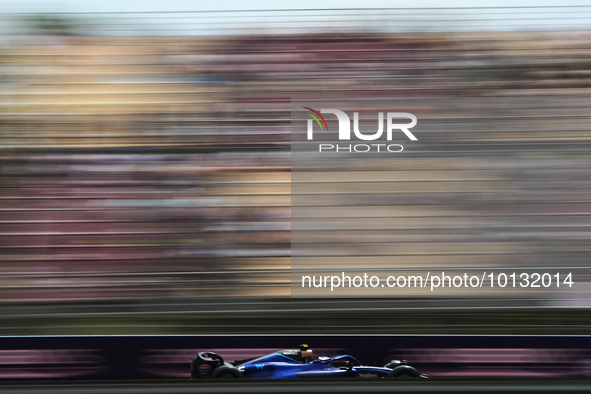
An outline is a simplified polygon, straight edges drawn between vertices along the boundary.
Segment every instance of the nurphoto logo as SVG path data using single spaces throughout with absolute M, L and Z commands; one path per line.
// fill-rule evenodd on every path
M 322 114 L 334 114 L 337 118 L 339 127 L 338 132 L 338 137 L 339 141 L 344 141 L 351 140 L 351 122 L 349 116 L 343 111 L 335 109 L 321 109 L 317 111 L 309 107 L 302 107 L 310 112 L 303 112 L 312 118 L 307 120 L 307 140 L 314 140 L 314 120 L 317 123 L 321 131 L 329 131 L 327 123 Z M 354 144 L 344 145 L 325 143 L 319 144 L 319 152 L 367 152 L 371 151 L 378 152 L 402 152 L 403 146 L 399 144 Z M 419 140 L 408 130 L 417 124 L 417 118 L 413 114 L 400 112 L 388 112 L 387 115 L 386 137 L 387 141 L 392 141 L 393 131 L 401 131 L 412 141 Z M 378 130 L 370 134 L 362 133 L 359 127 L 359 116 L 358 112 L 353 112 L 353 131 L 357 139 L 364 141 L 374 141 L 378 139 L 383 135 L 384 127 L 384 112 L 378 112 Z M 410 119 L 410 123 L 394 123 L 394 119 Z

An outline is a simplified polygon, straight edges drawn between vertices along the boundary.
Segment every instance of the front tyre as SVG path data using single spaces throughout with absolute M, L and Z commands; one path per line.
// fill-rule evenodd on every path
M 420 375 L 419 371 L 412 367 L 407 365 L 402 365 L 393 369 L 388 376 L 388 378 L 413 378 L 420 377 Z
M 243 377 L 242 373 L 235 368 L 226 366 L 222 366 L 220 367 L 215 369 L 212 374 L 212 378 L 217 379 L 228 379 L 243 378 Z

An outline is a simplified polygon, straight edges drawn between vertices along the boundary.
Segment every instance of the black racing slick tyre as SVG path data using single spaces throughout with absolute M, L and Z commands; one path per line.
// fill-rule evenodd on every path
M 222 366 L 215 369 L 212 374 L 212 378 L 217 379 L 226 379 L 243 378 L 243 377 L 242 373 L 235 368 L 227 366 Z
M 414 368 L 410 366 L 406 365 L 402 365 L 393 369 L 388 376 L 390 378 L 413 378 L 420 377 L 420 373 Z

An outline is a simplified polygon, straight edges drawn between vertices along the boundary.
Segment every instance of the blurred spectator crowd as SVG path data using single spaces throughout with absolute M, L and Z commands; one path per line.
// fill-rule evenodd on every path
M 89 302 L 137 299 L 187 299 L 205 297 L 285 297 L 290 295 L 291 202 L 290 103 L 292 99 L 382 100 L 395 109 L 417 115 L 417 142 L 403 159 L 367 161 L 362 178 L 377 183 L 363 192 L 342 190 L 331 204 L 350 207 L 349 217 L 321 206 L 322 195 L 305 212 L 318 225 L 307 241 L 318 254 L 310 264 L 336 272 L 361 267 L 364 271 L 398 269 L 480 270 L 506 269 L 510 272 L 539 267 L 540 272 L 572 271 L 576 282 L 588 281 L 588 257 L 591 234 L 591 152 L 588 102 L 591 97 L 590 31 L 461 32 L 381 32 L 344 30 L 269 34 L 250 33 L 206 36 L 96 36 L 48 31 L 42 34 L 4 35 L 0 51 L 0 303 Z M 379 207 L 382 216 L 360 225 L 354 206 Z M 335 239 L 351 241 L 342 255 L 327 254 L 321 243 L 331 244 Z M 346 163 L 322 166 L 318 171 L 342 171 Z

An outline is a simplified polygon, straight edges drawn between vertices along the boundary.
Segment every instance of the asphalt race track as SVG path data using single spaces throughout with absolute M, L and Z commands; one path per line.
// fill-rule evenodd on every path
M 363 380 L 312 380 L 308 379 L 283 381 L 260 380 L 218 381 L 163 380 L 123 381 L 81 381 L 59 382 L 0 382 L 0 392 L 5 393 L 32 394 L 72 394 L 76 393 L 93 394 L 148 394 L 201 393 L 224 394 L 255 393 L 269 394 L 308 393 L 320 392 L 325 393 L 389 393 L 396 392 L 427 393 L 466 393 L 470 392 L 487 393 L 587 393 L 591 392 L 591 378 L 554 379 L 550 378 L 508 378 L 454 379 Z

